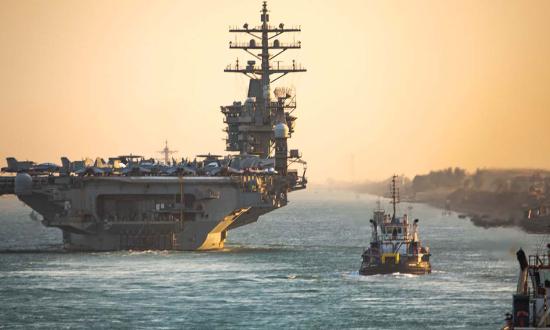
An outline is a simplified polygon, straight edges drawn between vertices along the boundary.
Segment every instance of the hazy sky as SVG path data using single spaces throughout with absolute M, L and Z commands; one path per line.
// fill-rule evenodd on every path
M 288 38 L 302 41 L 302 51 L 288 51 L 281 59 L 297 59 L 310 71 L 279 80 L 277 84 L 295 86 L 298 96 L 297 129 L 290 146 L 299 148 L 309 163 L 310 179 L 321 183 L 328 179 L 381 179 L 396 172 L 410 175 L 448 166 L 479 167 L 550 167 L 550 1 L 491 1 L 475 0 L 391 1 L 322 1 L 270 0 L 271 23 L 301 24 L 303 33 Z M 64 155 L 74 159 L 131 153 L 157 157 L 165 139 L 185 157 L 206 152 L 224 153 L 223 124 L 219 106 L 245 97 L 247 82 L 244 76 L 222 72 L 225 66 L 236 59 L 247 60 L 245 52 L 227 49 L 234 36 L 227 32 L 228 25 L 258 24 L 261 1 L 166 1 L 0 0 L 0 157 L 13 156 L 22 159 L 57 162 Z

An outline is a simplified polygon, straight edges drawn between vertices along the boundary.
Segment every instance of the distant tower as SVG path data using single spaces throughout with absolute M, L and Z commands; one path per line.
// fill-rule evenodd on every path
M 266 1 L 264 1 L 261 12 L 261 26 L 250 26 L 246 23 L 241 27 L 230 28 L 229 32 L 247 35 L 248 41 L 240 42 L 230 42 L 229 47 L 233 49 L 241 49 L 261 62 L 259 67 L 254 60 L 248 60 L 244 66 L 237 61 L 234 65 L 230 65 L 223 71 L 243 74 L 250 78 L 247 99 L 246 103 L 235 102 L 231 105 L 221 107 L 221 111 L 226 117 L 227 128 L 226 151 L 237 151 L 243 154 L 253 154 L 265 158 L 272 157 L 272 148 L 276 146 L 275 127 L 282 123 L 288 126 L 288 138 L 292 134 L 296 117 L 289 115 L 296 107 L 295 99 L 290 92 L 282 101 L 278 95 L 278 100 L 272 100 L 270 84 L 290 73 L 305 72 L 304 68 L 292 61 L 292 65 L 286 66 L 280 65 L 278 61 L 273 61 L 275 65 L 270 64 L 273 59 L 289 49 L 301 49 L 301 42 L 282 42 L 277 37 L 288 32 L 301 32 L 300 27 L 286 27 L 282 22 L 277 26 L 269 25 L 269 15 Z
M 355 182 L 355 156 L 353 152 L 350 156 L 350 171 L 351 181 L 354 182 Z
M 170 156 L 176 153 L 177 151 L 169 149 L 167 139 L 165 142 L 165 147 L 160 151 L 157 152 L 160 153 L 164 156 L 164 162 L 166 165 L 170 164 Z

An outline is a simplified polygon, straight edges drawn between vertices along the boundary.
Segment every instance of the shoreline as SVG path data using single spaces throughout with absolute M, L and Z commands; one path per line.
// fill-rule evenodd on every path
M 550 215 L 541 216 L 529 219 L 526 218 L 522 209 L 522 204 L 525 203 L 525 195 L 518 193 L 497 193 L 486 191 L 475 191 L 460 189 L 437 189 L 435 190 L 420 192 L 406 196 L 402 200 L 403 202 L 424 204 L 441 210 L 443 213 L 447 211 L 456 213 L 460 219 L 469 219 L 475 226 L 485 228 L 485 229 L 502 227 L 510 228 L 514 227 L 528 233 L 537 234 L 550 234 Z M 350 189 L 357 193 L 365 193 L 377 196 L 380 196 L 380 192 Z
M 515 227 L 525 232 L 535 234 L 545 234 L 550 233 L 550 216 L 546 216 L 530 219 L 525 219 L 521 209 L 514 207 L 514 203 L 496 205 L 493 203 L 484 203 L 484 201 L 470 199 L 465 202 L 458 197 L 463 197 L 462 193 L 457 190 L 447 195 L 431 196 L 425 196 L 422 198 L 412 198 L 409 202 L 416 203 L 422 203 L 440 209 L 444 212 L 448 210 L 457 214 L 460 219 L 469 219 L 474 225 L 485 229 L 502 227 L 509 228 Z

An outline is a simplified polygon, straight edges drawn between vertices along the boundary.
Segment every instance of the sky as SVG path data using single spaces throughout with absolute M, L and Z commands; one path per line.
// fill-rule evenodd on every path
M 285 52 L 279 59 L 302 63 L 309 71 L 287 76 L 273 86 L 294 86 L 297 96 L 297 126 L 289 147 L 299 148 L 308 164 L 309 182 L 379 180 L 396 173 L 411 175 L 456 165 L 471 170 L 481 167 L 521 167 L 550 168 L 550 19 L 550 1 L 496 0 L 427 0 L 333 1 L 273 0 L 269 2 L 271 24 L 301 25 L 303 31 L 280 39 L 302 41 L 302 50 Z M 0 155 L 2 167 L 6 156 L 43 162 L 58 162 L 61 155 L 76 160 L 130 153 L 159 157 L 165 139 L 181 158 L 208 152 L 224 154 L 224 131 L 220 106 L 246 98 L 247 77 L 223 72 L 224 67 L 238 58 L 243 62 L 250 58 L 242 51 L 228 49 L 228 42 L 236 37 L 227 31 L 230 25 L 259 24 L 261 1 L 112 0 L 0 0 Z

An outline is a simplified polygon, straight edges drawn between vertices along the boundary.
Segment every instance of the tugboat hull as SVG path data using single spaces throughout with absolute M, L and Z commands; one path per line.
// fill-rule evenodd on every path
M 359 271 L 359 275 L 366 275 L 389 274 L 398 273 L 405 274 L 422 275 L 431 273 L 431 266 L 429 262 L 420 262 L 422 263 L 412 264 L 407 263 L 397 264 L 378 264 L 362 265 Z
M 411 224 L 406 214 L 401 217 L 396 217 L 396 205 L 398 202 L 398 189 L 396 186 L 396 180 L 397 176 L 393 175 L 391 183 L 391 203 L 393 206 L 393 214 L 387 214 L 379 207 L 374 212 L 373 219 L 369 220 L 372 226 L 372 239 L 368 248 L 363 251 L 362 258 L 362 263 L 359 272 L 362 275 L 369 275 L 399 273 L 408 274 L 422 275 L 431 273 L 430 254 L 429 247 L 422 246 L 418 232 L 418 219 L 416 219 Z

